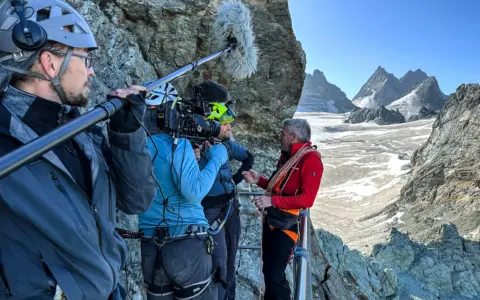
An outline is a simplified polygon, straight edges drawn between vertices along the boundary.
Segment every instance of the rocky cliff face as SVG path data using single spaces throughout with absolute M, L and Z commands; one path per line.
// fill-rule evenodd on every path
M 379 125 L 383 125 L 399 123 L 405 123 L 405 117 L 397 110 L 391 110 L 382 105 L 378 108 L 365 108 L 359 109 L 350 113 L 345 122 L 353 124 L 365 122 L 372 121 Z
M 93 83 L 91 96 L 94 103 L 105 101 L 105 94 L 110 89 L 124 87 L 136 80 L 155 79 L 168 74 L 192 62 L 219 50 L 214 48 L 212 41 L 213 34 L 212 27 L 216 8 L 221 1 L 215 0 L 204 0 L 198 1 L 182 0 L 165 2 L 124 0 L 106 1 L 97 0 L 89 1 L 70 0 L 70 2 L 85 16 L 95 34 L 100 47 L 96 53 L 94 67 L 97 76 Z M 266 157 L 265 149 L 262 145 L 270 144 L 276 136 L 280 122 L 294 114 L 303 87 L 305 63 L 305 55 L 293 32 L 287 0 L 273 2 L 269 1 L 250 0 L 244 1 L 251 11 L 256 42 L 260 52 L 258 69 L 254 77 L 238 81 L 231 78 L 224 70 L 221 60 L 217 59 L 201 66 L 195 72 L 171 82 L 183 95 L 189 96 L 190 88 L 195 84 L 206 79 L 213 79 L 227 86 L 233 98 L 237 99 L 236 107 L 238 117 L 233 131 L 237 140 L 247 143 L 259 157 Z
M 388 241 L 382 244 L 376 245 L 371 255 L 367 256 L 356 250 L 351 250 L 338 237 L 320 229 L 317 233 L 320 249 L 333 268 L 343 277 L 352 293 L 352 298 L 374 300 L 379 299 L 419 299 L 430 300 L 443 299 L 456 300 L 479 299 L 480 295 L 480 243 L 470 240 L 466 240 L 459 236 L 455 226 L 451 225 L 443 225 L 434 236 L 435 241 L 425 245 L 411 241 L 408 236 L 395 229 L 391 231 Z
M 415 152 L 411 160 L 412 168 L 412 175 L 402 190 L 400 200 L 396 205 L 394 209 L 406 212 L 402 219 L 406 222 L 398 227 L 407 230 L 412 237 L 424 241 L 430 239 L 443 223 L 452 223 L 456 225 L 461 236 L 478 241 L 480 240 L 480 184 L 479 177 L 480 162 L 478 155 L 480 148 L 478 125 L 480 121 L 480 85 L 476 84 L 460 85 L 453 96 L 451 95 L 433 125 L 432 132 L 427 142 Z
M 438 115 L 437 112 L 429 109 L 424 106 L 422 106 L 419 111 L 418 114 L 414 115 L 412 115 L 408 118 L 408 122 L 431 118 L 435 117 Z
M 304 85 L 297 111 L 302 112 L 319 112 L 344 113 L 356 108 L 346 96 L 346 94 L 339 88 L 335 85 L 328 82 L 322 71 L 314 70 L 313 74 L 306 74 Z

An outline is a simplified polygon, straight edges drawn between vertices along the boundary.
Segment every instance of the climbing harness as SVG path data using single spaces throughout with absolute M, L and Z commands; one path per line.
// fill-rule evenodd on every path
M 218 217 L 210 224 L 210 228 L 207 231 L 209 234 L 214 235 L 218 234 L 224 226 L 230 215 L 231 209 L 235 200 L 235 196 L 234 198 L 230 199 L 228 204 L 226 207 L 226 209 L 222 209 L 222 210 Z
M 154 264 L 154 270 L 152 273 L 151 281 L 150 285 L 145 279 L 144 284 L 146 288 L 147 293 L 160 298 L 173 294 L 176 300 L 187 300 L 192 299 L 198 296 L 204 292 L 208 287 L 211 283 L 216 274 L 216 270 L 213 270 L 212 274 L 206 279 L 196 283 L 185 286 L 180 285 L 174 282 L 175 281 L 171 278 L 168 279 L 172 282 L 165 285 L 156 285 L 155 283 L 156 271 L 161 268 L 162 260 L 162 252 L 158 248 Z M 210 237 L 206 239 L 210 241 Z

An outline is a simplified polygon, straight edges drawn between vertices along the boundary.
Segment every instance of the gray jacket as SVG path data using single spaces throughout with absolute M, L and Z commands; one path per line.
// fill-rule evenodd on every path
M 127 252 L 125 243 L 115 231 L 116 207 L 128 214 L 137 214 L 148 209 L 153 199 L 155 192 L 150 151 L 146 147 L 146 137 L 143 129 L 127 134 L 108 131 L 110 146 L 98 127 L 82 133 L 74 138 L 91 163 L 93 195 L 90 204 L 87 197 L 57 156 L 51 151 L 6 177 L 0 181 L 0 299 L 5 299 L 9 289 L 11 295 L 9 299 L 53 299 L 51 290 L 57 283 L 64 291 L 68 300 L 85 299 L 107 299 L 113 293 L 113 299 L 119 299 L 118 285 L 120 278 L 120 272 L 125 263 Z M 34 96 L 9 87 L 0 98 L 0 151 L 7 139 L 13 139 L 24 144 L 38 136 L 21 119 L 35 99 Z

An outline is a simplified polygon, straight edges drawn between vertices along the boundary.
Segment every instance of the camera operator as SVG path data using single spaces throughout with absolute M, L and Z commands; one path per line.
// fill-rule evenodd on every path
M 159 116 L 169 120 L 166 110 L 161 111 L 162 107 L 169 109 L 174 102 L 167 96 L 177 92 L 168 84 L 153 91 L 147 98 L 147 104 L 163 96 L 163 100 L 171 100 L 164 105 L 148 110 L 144 121 L 152 135 L 152 141 L 148 141 L 147 145 L 154 158 L 154 172 L 159 185 L 153 202 L 148 211 L 139 215 L 139 227 L 144 234 L 141 244 L 142 270 L 147 289 L 147 299 L 151 300 L 180 298 L 191 299 L 217 299 L 217 284 L 214 279 L 211 254 L 214 244 L 213 239 L 206 233 L 209 225 L 205 217 L 201 201 L 212 187 L 220 167 L 229 159 L 225 146 L 221 144 L 207 147 L 211 159 L 201 171 L 197 162 L 189 139 L 172 137 L 172 128 L 167 128 L 167 123 L 159 122 Z M 197 100 L 203 98 L 205 92 L 201 84 L 195 87 Z M 174 111 L 173 115 L 182 117 L 185 115 Z M 182 119 L 179 124 L 184 124 Z
M 230 162 L 228 161 L 221 167 L 214 184 L 208 194 L 202 201 L 206 218 L 208 219 L 216 244 L 215 250 L 212 255 L 214 267 L 218 272 L 217 277 L 223 283 L 218 289 L 218 300 L 235 299 L 235 262 L 241 228 L 239 211 L 239 203 L 236 194 L 236 185 L 243 180 L 242 172 L 250 170 L 254 164 L 254 159 L 250 152 L 231 138 L 231 124 L 235 118 L 235 114 L 230 105 L 232 101 L 228 101 L 228 93 L 224 93 L 224 97 L 210 99 L 217 102 L 210 102 L 213 113 L 207 118 L 218 121 L 221 125 L 218 137 L 226 147 L 229 155 L 229 160 L 239 160 L 242 164 L 238 171 L 234 175 L 232 172 Z M 210 158 L 207 152 L 196 150 L 194 151 L 200 153 L 199 164 L 202 168 L 207 164 Z

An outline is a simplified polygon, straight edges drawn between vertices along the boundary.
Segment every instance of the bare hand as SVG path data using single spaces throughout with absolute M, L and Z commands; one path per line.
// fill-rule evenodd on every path
M 257 184 L 260 178 L 259 173 L 254 170 L 250 170 L 248 171 L 243 171 L 242 174 L 246 182 L 250 184 Z
M 146 91 L 146 88 L 142 86 L 136 85 L 132 85 L 125 89 L 118 89 L 110 91 L 108 95 L 110 95 L 119 98 L 125 98 L 129 95 L 135 94 L 139 94 L 140 91 Z
M 201 157 L 201 148 L 199 147 L 197 148 L 195 148 L 194 151 L 195 157 L 197 161 L 199 161 Z
M 266 196 L 255 196 L 252 200 L 252 201 L 258 209 L 262 209 L 267 208 L 273 206 L 272 201 L 272 197 Z

